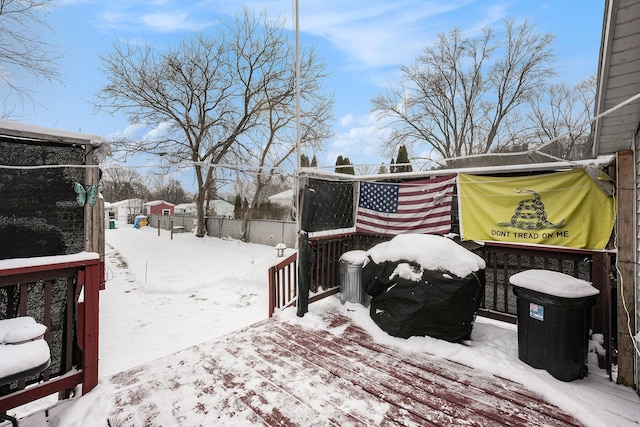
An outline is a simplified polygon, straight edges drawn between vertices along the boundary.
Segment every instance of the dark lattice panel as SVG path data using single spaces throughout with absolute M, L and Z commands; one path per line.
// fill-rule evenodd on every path
M 76 253 L 84 250 L 84 209 L 75 202 L 76 195 L 73 188 L 73 182 L 84 183 L 84 168 L 48 168 L 46 169 L 0 169 L 0 249 L 0 259 Z M 84 148 L 69 146 L 48 146 L 0 142 L 0 165 L 31 166 L 64 164 L 75 164 L 82 165 L 84 161 Z
M 312 202 L 310 211 L 302 212 L 303 218 L 308 219 L 309 228 L 305 231 L 321 231 L 353 227 L 354 223 L 353 204 L 353 182 L 339 182 L 310 179 L 308 183 L 307 190 L 311 192 L 311 196 Z
M 84 208 L 76 202 L 76 194 L 73 187 L 74 182 L 84 183 L 85 168 L 61 167 L 36 169 L 0 169 L 0 259 L 70 254 L 85 251 L 84 230 Z M 85 161 L 85 147 L 68 145 L 41 145 L 0 141 L 0 165 L 9 166 L 72 165 L 83 165 Z M 67 300 L 67 280 L 54 280 L 51 288 L 51 307 L 50 344 L 52 360 L 50 374 L 60 373 L 64 362 L 61 352 L 64 332 L 64 318 Z M 0 293 L 0 318 L 17 317 L 20 313 L 20 299 L 18 285 L 1 288 Z M 44 297 L 43 282 L 30 284 L 27 300 L 27 314 L 44 324 Z

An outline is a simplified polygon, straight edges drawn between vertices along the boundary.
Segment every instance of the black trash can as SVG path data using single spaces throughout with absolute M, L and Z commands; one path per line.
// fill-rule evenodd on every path
M 562 273 L 543 270 L 527 270 L 510 277 L 517 300 L 518 355 L 520 360 L 535 368 L 545 369 L 556 379 L 567 382 L 585 377 L 588 371 L 587 364 L 588 342 L 592 308 L 595 304 L 599 291 L 586 281 L 574 278 Z

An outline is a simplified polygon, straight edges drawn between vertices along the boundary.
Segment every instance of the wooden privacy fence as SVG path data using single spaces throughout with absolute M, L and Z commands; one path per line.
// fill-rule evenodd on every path
M 614 316 L 612 303 L 615 299 L 616 288 L 611 269 L 615 262 L 615 254 L 611 252 L 510 245 L 494 243 L 487 244 L 470 249 L 486 261 L 486 288 L 479 315 L 515 324 L 517 320 L 516 299 L 508 277 L 525 270 L 538 269 L 557 271 L 591 282 L 600 292 L 594 309 L 592 322 L 594 331 L 604 335 L 607 352 L 607 369 L 610 374 L 614 342 Z M 347 251 L 357 249 L 368 249 L 380 242 L 389 239 L 381 236 L 363 235 L 349 233 L 325 237 L 310 238 L 310 291 L 313 296 L 309 298 L 309 303 L 339 291 L 339 282 L 340 256 Z M 270 296 L 269 316 L 276 310 L 296 302 L 292 300 L 297 294 L 297 254 L 293 254 L 269 270 Z
M 0 413 L 10 409 L 56 393 L 62 398 L 67 398 L 77 385 L 82 385 L 82 393 L 87 393 L 98 384 L 99 293 L 102 264 L 97 253 L 78 253 L 80 254 L 0 260 L 0 319 L 24 316 L 29 316 L 48 327 L 44 338 L 50 347 L 51 361 L 50 367 L 41 374 L 3 386 L 0 390 Z

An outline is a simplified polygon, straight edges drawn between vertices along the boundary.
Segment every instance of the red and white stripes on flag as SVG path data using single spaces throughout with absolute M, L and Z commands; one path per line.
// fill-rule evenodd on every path
M 366 182 L 360 182 L 358 204 L 356 218 L 356 230 L 365 233 L 370 233 L 392 235 L 407 233 L 434 234 L 448 234 L 451 229 L 451 208 L 456 175 L 449 175 L 430 179 L 398 183 Z

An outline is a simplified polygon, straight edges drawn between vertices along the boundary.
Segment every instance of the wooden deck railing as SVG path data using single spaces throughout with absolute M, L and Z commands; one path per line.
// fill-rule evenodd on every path
M 269 317 L 272 317 L 275 309 L 283 308 L 292 304 L 297 296 L 297 252 L 289 256 L 279 263 L 269 269 Z
M 610 301 L 610 295 L 612 284 L 609 275 L 601 272 L 610 270 L 613 254 L 582 250 L 528 247 L 499 244 L 487 244 L 473 251 L 486 260 L 486 282 L 485 297 L 482 309 L 487 317 L 493 317 L 494 313 L 501 314 L 496 318 L 515 323 L 516 309 L 516 299 L 509 281 L 509 277 L 519 272 L 530 269 L 541 269 L 561 272 L 577 278 L 591 282 L 601 293 L 600 301 L 607 306 Z M 599 309 L 598 316 L 603 313 Z
M 98 253 L 78 253 L 80 254 L 17 259 L 0 260 L 0 318 L 30 316 L 49 328 L 45 336 L 51 352 L 51 366 L 40 375 L 5 386 L 0 391 L 0 413 L 10 409 L 56 393 L 62 398 L 67 398 L 77 385 L 82 385 L 83 395 L 93 389 L 98 383 L 98 357 L 99 293 L 102 264 Z
M 486 261 L 486 288 L 479 315 L 515 324 L 517 320 L 516 299 L 509 281 L 511 275 L 529 269 L 541 269 L 558 271 L 590 282 L 601 292 L 593 312 L 593 322 L 594 332 L 599 332 L 604 335 L 607 352 L 607 367 L 611 366 L 611 357 L 613 353 L 613 304 L 615 300 L 615 284 L 612 279 L 611 265 L 615 265 L 614 253 L 567 249 L 555 249 L 539 247 L 528 247 L 500 244 L 487 244 L 473 250 Z M 309 302 L 339 291 L 339 258 L 344 252 L 354 249 L 368 249 L 383 239 L 378 236 L 367 236 L 354 233 L 328 237 L 309 238 L 311 281 L 310 289 L 313 294 L 325 289 L 330 291 L 310 298 Z M 271 317 L 275 308 L 281 308 L 288 304 L 292 304 L 297 293 L 297 258 L 295 253 L 269 270 L 271 295 L 269 313 Z
M 345 252 L 353 248 L 357 237 L 355 233 L 350 233 L 330 236 L 309 238 L 310 252 L 310 296 L 309 303 L 339 292 L 339 258 Z M 297 253 L 294 253 L 269 269 L 269 318 L 273 315 L 274 311 L 295 304 L 297 295 Z

